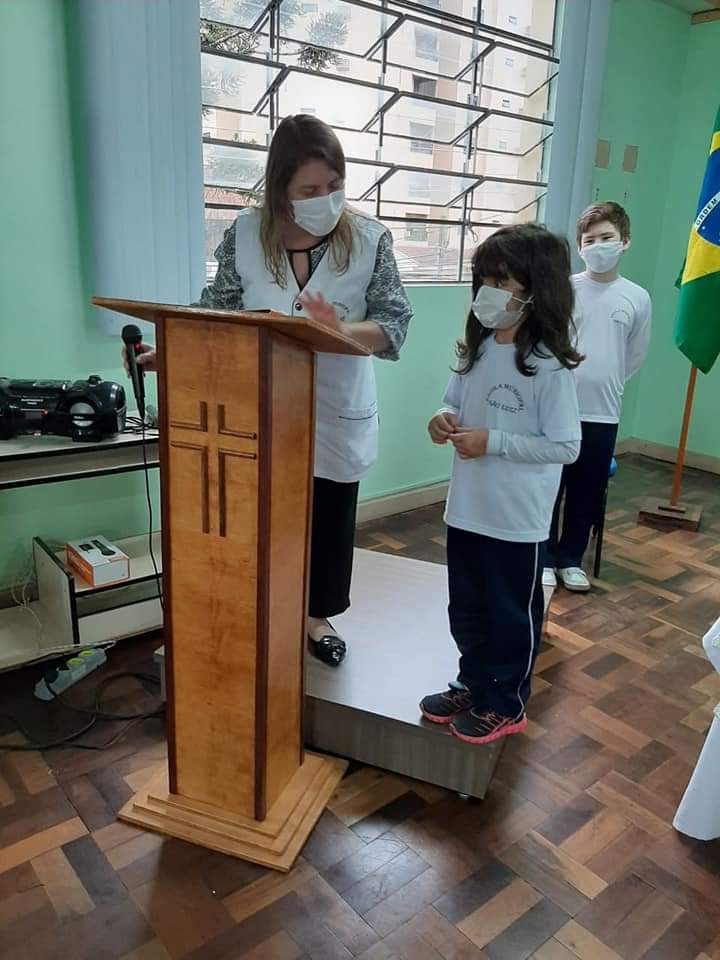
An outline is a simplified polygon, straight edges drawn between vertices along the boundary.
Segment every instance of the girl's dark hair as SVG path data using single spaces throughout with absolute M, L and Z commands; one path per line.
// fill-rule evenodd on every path
M 573 347 L 574 324 L 572 319 L 574 295 L 570 279 L 570 253 L 567 241 L 536 224 L 525 224 L 501 228 L 477 247 L 472 262 L 473 277 L 472 286 L 474 299 L 482 285 L 482 277 L 504 280 L 512 278 L 522 285 L 531 302 L 524 307 L 524 320 L 515 335 L 517 369 L 525 376 L 533 376 L 537 370 L 529 358 L 554 356 L 563 367 L 573 369 L 584 359 Z M 457 344 L 457 354 L 460 361 L 457 373 L 468 374 L 478 358 L 482 343 L 495 332 L 483 326 L 470 309 L 466 324 L 465 339 Z
M 267 266 L 279 286 L 285 287 L 287 283 L 285 251 L 283 241 L 283 224 L 293 218 L 288 197 L 288 185 L 299 169 L 310 160 L 321 159 L 345 181 L 346 165 L 343 149 L 334 131 L 325 123 L 313 116 L 300 114 L 286 117 L 278 126 L 270 145 L 266 166 L 264 195 L 261 213 L 260 236 Z M 331 250 L 337 269 L 343 274 L 348 268 L 353 242 L 352 226 L 348 213 L 344 212 L 330 239 Z

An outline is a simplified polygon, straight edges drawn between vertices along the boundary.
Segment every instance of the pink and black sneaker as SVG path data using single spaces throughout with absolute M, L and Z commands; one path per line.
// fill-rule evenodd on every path
M 475 744 L 487 744 L 506 736 L 523 732 L 527 727 L 527 716 L 523 713 L 518 717 L 501 716 L 493 711 L 484 711 L 480 709 L 470 708 L 451 719 L 451 733 L 465 742 Z
M 441 724 L 449 724 L 460 714 L 464 711 L 468 711 L 473 705 L 469 691 L 451 687 L 444 692 L 425 696 L 420 704 L 420 709 L 424 718 L 434 723 Z

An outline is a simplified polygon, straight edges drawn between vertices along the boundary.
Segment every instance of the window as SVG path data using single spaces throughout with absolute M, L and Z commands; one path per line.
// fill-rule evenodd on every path
M 408 212 L 405 215 L 408 222 L 405 231 L 405 240 L 411 242 L 427 242 L 428 238 L 428 227 L 426 222 L 423 222 L 427 219 L 424 215 Z
M 503 224 L 538 219 L 545 191 L 546 147 L 553 130 L 553 105 L 549 89 L 560 64 L 553 45 L 556 0 L 525 0 L 515 3 L 457 3 L 444 0 L 267 0 L 199 0 L 202 61 L 203 153 L 208 263 L 219 237 L 243 207 L 260 202 L 268 145 L 281 119 L 301 112 L 321 118 L 335 130 L 347 158 L 346 192 L 350 205 L 383 221 L 395 237 L 398 263 L 403 278 L 448 282 L 469 278 L 470 252 L 493 219 Z
M 410 121 L 410 133 L 413 138 L 410 148 L 412 152 L 432 155 L 433 151 L 433 144 L 429 142 L 433 137 L 433 125 L 414 122 Z
M 413 83 L 413 92 L 422 96 L 436 97 L 437 82 L 436 79 L 413 75 L 412 81 Z
M 436 32 L 416 25 L 415 30 L 415 54 L 419 59 L 438 60 L 438 38 Z
M 420 201 L 429 201 L 431 197 L 431 183 L 430 174 L 415 172 L 409 172 L 407 184 L 409 198 Z

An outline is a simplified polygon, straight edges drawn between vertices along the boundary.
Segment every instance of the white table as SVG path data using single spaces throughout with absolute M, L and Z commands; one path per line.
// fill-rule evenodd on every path
M 140 434 L 117 434 L 100 442 L 76 442 L 68 438 L 52 436 L 21 436 L 8 440 L 0 440 L 0 490 L 136 471 L 144 469 L 142 442 Z M 157 431 L 146 431 L 146 447 L 148 467 L 155 468 L 159 467 Z

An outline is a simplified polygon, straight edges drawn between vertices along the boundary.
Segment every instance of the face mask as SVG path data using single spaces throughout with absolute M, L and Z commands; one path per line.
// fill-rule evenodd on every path
M 608 241 L 588 246 L 580 251 L 581 256 L 590 270 L 598 274 L 608 273 L 616 267 L 624 251 L 624 245 L 622 241 Z
M 294 201 L 292 205 L 295 223 L 302 229 L 313 236 L 320 237 L 326 237 L 334 230 L 338 223 L 345 207 L 345 192 L 341 190 L 327 195 L 298 200 Z
M 520 322 L 524 310 L 524 306 L 532 302 L 532 297 L 524 302 L 513 296 L 511 292 L 503 289 L 486 286 L 481 286 L 473 302 L 472 309 L 477 318 L 483 326 L 493 329 L 507 329 Z M 521 309 L 509 311 L 505 307 L 514 299 L 522 305 Z

